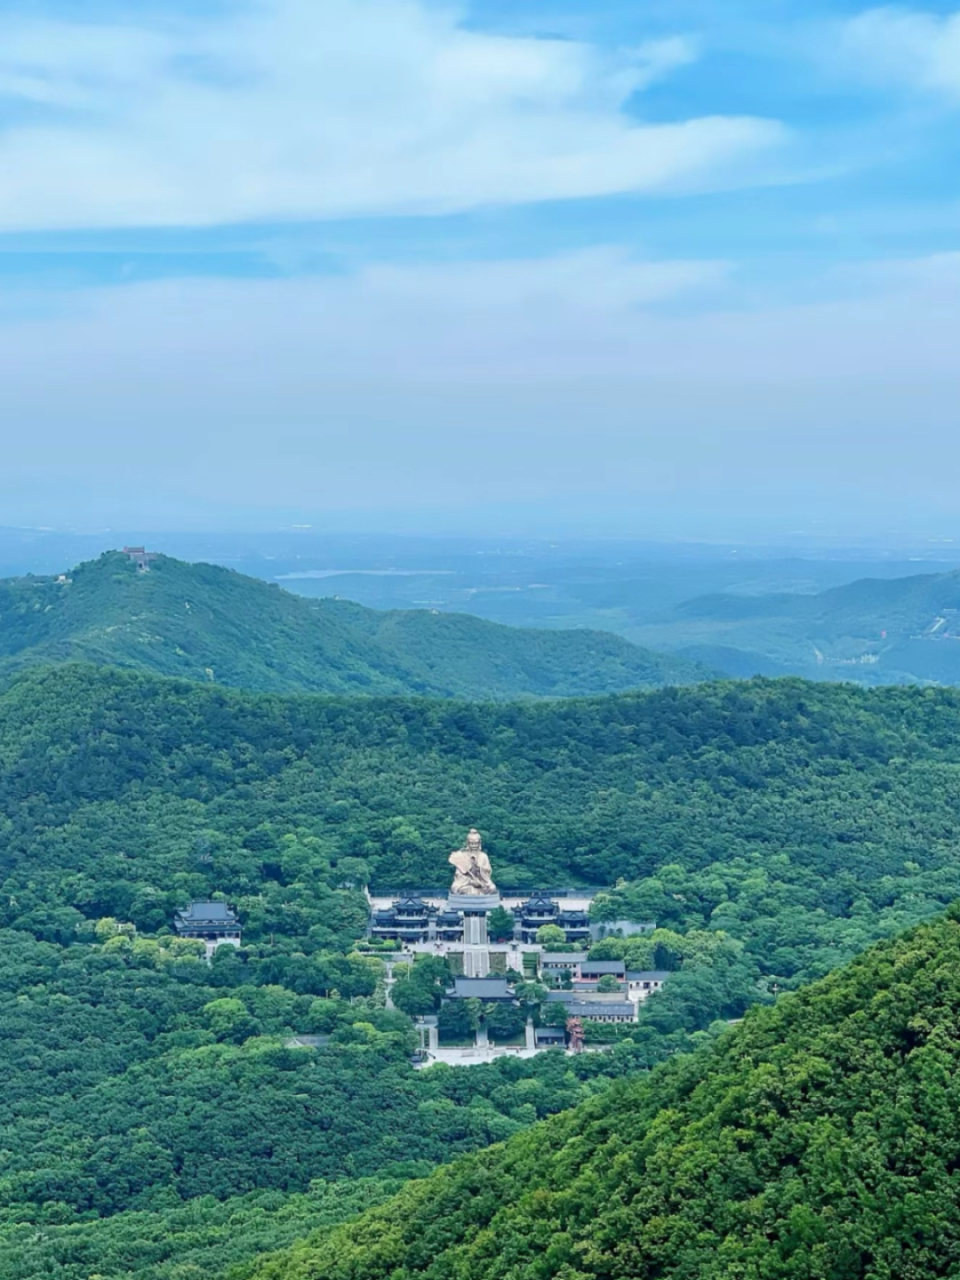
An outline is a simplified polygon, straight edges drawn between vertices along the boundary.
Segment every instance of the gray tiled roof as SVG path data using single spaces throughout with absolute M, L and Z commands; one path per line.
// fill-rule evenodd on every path
M 464 998 L 470 997 L 482 999 L 508 999 L 513 996 L 508 982 L 505 978 L 495 977 L 478 978 L 456 977 L 454 981 L 454 996 Z
M 614 961 L 586 961 L 581 966 L 581 976 L 597 976 L 610 975 L 619 976 L 625 973 L 625 966 L 622 960 Z
M 603 1003 L 595 1002 L 573 1002 L 567 1005 L 568 1016 L 572 1017 L 576 1016 L 587 1019 L 608 1016 L 628 1017 L 632 1020 L 635 1016 L 635 1005 L 630 1002 Z
M 643 971 L 629 970 L 626 975 L 627 979 L 631 981 L 652 981 L 665 982 L 671 975 L 671 971 Z
M 217 901 L 207 901 L 203 902 L 193 902 L 185 909 L 178 914 L 185 922 L 206 921 L 216 921 L 233 922 L 236 917 L 230 907 L 225 903 Z

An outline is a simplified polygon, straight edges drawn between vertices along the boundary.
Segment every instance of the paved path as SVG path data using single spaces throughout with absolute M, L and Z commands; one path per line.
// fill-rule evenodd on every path
M 419 1069 L 440 1062 L 450 1065 L 465 1066 L 486 1064 L 505 1056 L 528 1058 L 535 1056 L 537 1051 L 515 1046 L 482 1048 L 469 1047 L 449 1048 L 431 1048 L 428 1061 L 418 1065 Z

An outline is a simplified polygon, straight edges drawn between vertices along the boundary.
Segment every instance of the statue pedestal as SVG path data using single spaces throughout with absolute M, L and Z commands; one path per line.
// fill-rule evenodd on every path
M 501 901 L 499 893 L 474 895 L 458 894 L 449 894 L 447 901 L 448 910 L 460 912 L 463 917 L 463 939 L 466 947 L 486 947 L 488 943 L 487 916 L 490 911 L 499 906 Z M 486 976 L 484 972 L 467 975 L 469 976 Z
M 467 894 L 448 894 L 447 904 L 448 910 L 472 914 L 485 914 L 501 905 L 500 893 L 468 895 Z

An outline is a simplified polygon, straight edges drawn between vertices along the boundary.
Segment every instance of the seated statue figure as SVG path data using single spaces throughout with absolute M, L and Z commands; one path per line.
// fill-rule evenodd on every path
M 462 848 L 451 853 L 447 861 L 457 869 L 449 892 L 453 895 L 489 895 L 498 893 L 492 878 L 492 868 L 487 854 L 483 851 L 479 832 L 475 829 L 471 829 Z

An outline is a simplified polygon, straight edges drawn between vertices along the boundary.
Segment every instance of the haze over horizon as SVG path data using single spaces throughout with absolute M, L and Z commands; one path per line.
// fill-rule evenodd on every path
M 0 518 L 5 525 L 261 528 L 303 522 L 329 528 L 729 538 L 794 534 L 952 536 L 960 530 L 957 325 L 960 318 L 958 143 L 960 12 L 943 3 L 885 8 L 853 3 L 647 3 L 483 0 L 454 6 L 426 0 L 235 0 L 131 6 L 46 0 L 26 8 L 0 3 L 0 158 L 8 178 L 0 192 L 1 360 L 5 432 Z

